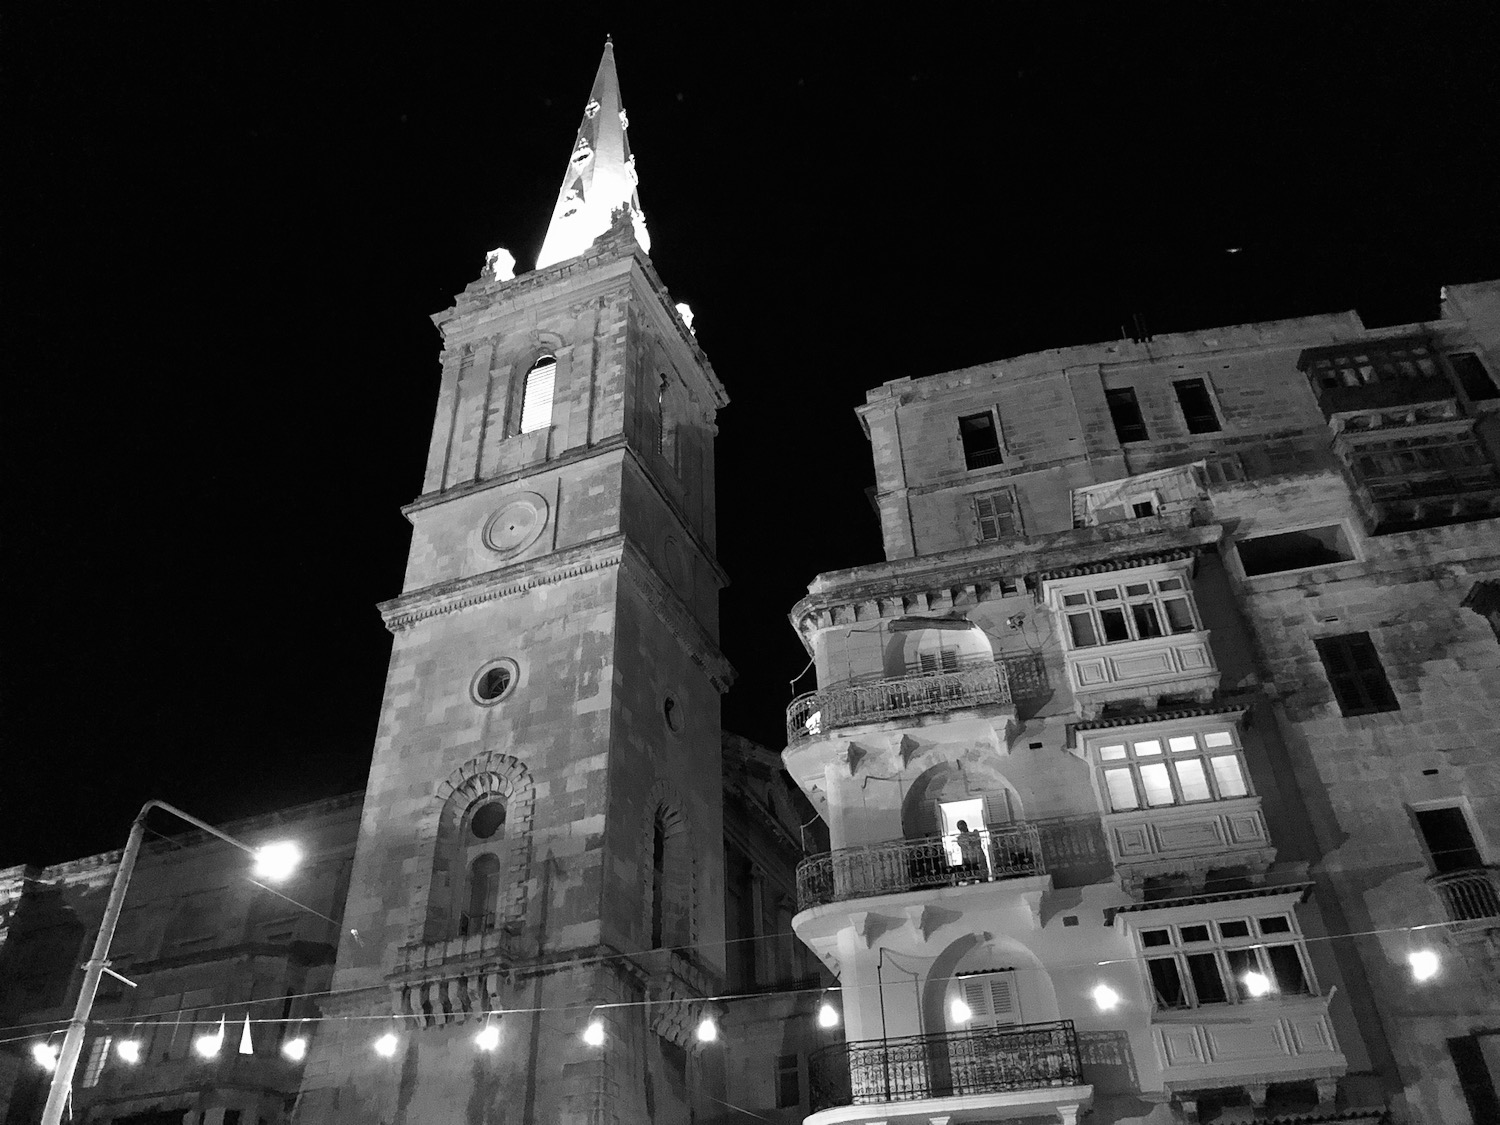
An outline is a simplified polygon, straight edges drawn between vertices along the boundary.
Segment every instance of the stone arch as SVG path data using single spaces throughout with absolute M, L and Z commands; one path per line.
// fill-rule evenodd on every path
M 1029 1025 L 1058 1019 L 1058 1007 L 1055 989 L 1051 976 L 1041 960 L 1031 948 L 1012 935 L 970 932 L 957 937 L 944 948 L 933 961 L 921 988 L 922 1026 L 941 1056 L 929 1060 L 936 1066 L 947 1066 L 942 1033 L 952 1030 L 949 1026 L 948 1001 L 956 979 L 966 974 L 1013 970 L 1019 997 L 1019 1022 Z
M 698 936 L 697 883 L 697 851 L 685 805 L 677 789 L 666 780 L 657 780 L 648 796 L 639 852 L 641 858 L 643 893 L 642 932 L 645 938 L 644 946 L 655 946 L 655 923 L 658 907 L 662 914 L 661 947 L 671 948 L 696 945 Z M 662 885 L 658 888 L 656 857 L 659 834 L 663 848 Z
M 525 765 L 516 757 L 491 750 L 468 760 L 436 787 L 435 796 L 438 805 L 430 881 L 423 936 L 429 942 L 455 936 L 457 919 L 464 903 L 471 860 L 463 847 L 465 827 L 472 812 L 494 797 L 504 800 L 506 848 L 502 887 L 497 903 L 498 925 L 503 928 L 520 924 L 526 915 L 536 788 Z
M 983 763 L 951 757 L 932 764 L 914 779 L 903 796 L 901 814 L 903 839 L 920 839 L 938 834 L 941 830 L 935 809 L 939 801 L 980 798 L 985 801 L 985 824 L 991 825 L 1024 819 L 1023 805 L 1017 787 L 997 769 Z
M 883 653 L 884 672 L 887 677 L 954 671 L 962 668 L 991 666 L 995 660 L 991 642 L 981 626 L 962 616 L 941 617 L 904 617 L 893 620 L 886 626 Z

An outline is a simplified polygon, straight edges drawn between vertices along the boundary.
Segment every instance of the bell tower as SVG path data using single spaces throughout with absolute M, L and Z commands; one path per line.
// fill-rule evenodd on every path
M 402 593 L 380 607 L 394 640 L 333 987 L 309 1057 L 295 1121 L 314 1124 L 688 1121 L 697 1025 L 723 971 L 720 698 L 733 674 L 718 648 L 717 597 L 726 580 L 714 556 L 713 422 L 727 395 L 648 259 L 612 45 L 606 45 L 536 270 L 513 277 L 503 250 L 435 322 L 442 335 L 442 373 L 422 494 L 404 510 L 414 529 Z

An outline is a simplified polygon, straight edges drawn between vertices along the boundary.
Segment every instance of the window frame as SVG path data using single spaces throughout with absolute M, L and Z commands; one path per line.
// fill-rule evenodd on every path
M 1188 432 L 1193 435 L 1223 433 L 1223 413 L 1212 386 L 1211 379 L 1205 374 L 1172 380 L 1172 386 L 1179 410 Z M 1194 418 L 1203 419 L 1205 415 L 1190 415 L 1183 399 L 1183 388 L 1191 386 L 1197 384 L 1197 390 L 1201 391 L 1208 409 L 1206 417 L 1212 420 L 1213 426 L 1205 428 L 1194 428 Z
M 1201 631 L 1203 627 L 1190 582 L 1184 573 L 1142 575 L 1133 582 L 1123 577 L 1112 585 L 1091 585 L 1058 591 L 1055 604 L 1062 619 L 1062 633 L 1067 651 L 1071 652 L 1149 640 L 1164 640 Z M 1159 633 L 1142 635 L 1141 619 L 1135 612 L 1135 606 L 1153 605 Z M 1188 626 L 1181 628 L 1175 626 L 1167 609 L 1167 602 L 1183 602 L 1188 610 Z M 1106 628 L 1107 614 L 1120 610 L 1126 636 L 1109 639 L 1110 628 Z M 1094 640 L 1080 643 L 1074 625 L 1074 619 L 1088 619 Z M 1129 593 L 1130 587 L 1149 583 L 1150 593 Z M 1161 589 L 1162 583 L 1175 582 L 1179 588 Z M 1115 597 L 1099 597 L 1112 590 Z
M 1152 440 L 1141 408 L 1139 396 L 1134 385 L 1109 388 L 1104 389 L 1106 405 L 1117 441 L 1122 445 L 1148 441 Z M 1134 412 L 1134 421 L 1122 420 L 1121 416 L 1127 409 Z M 1125 436 L 1126 429 L 1133 433 L 1139 430 L 1139 436 Z
M 971 495 L 971 503 L 977 530 L 977 542 L 982 543 L 1000 542 L 1009 537 L 1023 536 L 1024 532 L 1018 499 L 1014 488 L 1009 487 L 978 492 Z M 985 503 L 993 504 L 997 497 L 1004 497 L 1010 505 L 1006 512 L 994 511 L 988 518 L 984 514 L 981 506 Z M 995 523 L 996 533 L 992 536 L 985 535 L 985 522 L 987 518 Z M 1008 533 L 1001 529 L 999 521 L 1009 518 L 1011 529 Z
M 1379 653 L 1369 632 L 1361 631 L 1313 638 L 1316 652 L 1336 703 L 1343 717 L 1354 717 L 1402 710 L 1400 702 L 1392 688 Z M 1329 661 L 1328 652 L 1339 652 L 1348 657 L 1353 670 L 1336 671 Z M 1356 652 L 1368 655 L 1373 662 L 1361 667 L 1355 656 Z M 1376 686 L 1374 691 L 1368 691 L 1366 681 Z M 1358 688 L 1357 692 L 1350 692 L 1351 685 Z M 1362 698 L 1354 699 L 1356 693 Z
M 1271 1002 L 1283 997 L 1314 997 L 1321 996 L 1295 910 L 1247 910 L 1223 917 L 1203 916 L 1135 928 L 1132 935 L 1141 963 L 1143 983 L 1155 1012 L 1170 1012 Z M 1248 996 L 1230 956 L 1248 952 L 1256 970 L 1264 974 L 1274 985 L 1264 996 Z M 1191 959 L 1211 958 L 1224 999 L 1201 999 Z M 1271 950 L 1293 949 L 1302 984 L 1300 989 L 1284 990 Z M 1153 963 L 1170 963 L 1175 971 L 1181 1003 L 1164 1003 L 1151 967 Z M 1246 935 L 1224 936 L 1224 925 L 1246 924 Z M 1204 928 L 1208 935 L 1203 941 L 1184 937 L 1182 931 Z M 1267 932 L 1262 923 L 1285 920 L 1287 929 Z M 1148 936 L 1167 934 L 1165 942 L 1147 942 Z
M 1149 727 L 1124 736 L 1119 728 L 1089 740 L 1088 749 L 1096 769 L 1100 798 L 1106 815 L 1150 812 L 1163 809 L 1212 804 L 1256 796 L 1237 724 L 1230 720 L 1164 729 Z M 1152 791 L 1142 777 L 1142 767 L 1162 766 L 1172 800 L 1152 801 Z M 1189 797 L 1178 765 L 1189 762 L 1198 762 L 1202 783 L 1206 788 L 1208 796 Z M 1213 763 L 1221 758 L 1236 762 L 1240 792 L 1225 792 L 1225 780 Z M 1110 784 L 1111 775 L 1128 777 L 1136 804 L 1117 807 L 1115 791 Z M 1208 738 L 1213 735 L 1228 735 L 1228 742 L 1210 746 Z M 1192 738 L 1193 748 L 1174 748 L 1171 743 Z M 1155 744 L 1155 752 L 1141 752 L 1137 747 Z M 1106 756 L 1106 752 L 1118 749 L 1120 754 Z
M 520 401 L 516 424 L 516 434 L 522 434 L 546 431 L 551 427 L 556 401 L 556 382 L 560 363 L 554 353 L 543 353 L 537 357 L 527 369 L 522 379 Z M 533 383 L 534 376 L 540 380 L 540 375 L 546 375 L 549 383 L 544 397 L 541 391 L 539 382 Z M 531 400 L 534 386 L 536 390 L 535 403 Z M 541 403 L 545 396 L 545 408 Z
M 981 410 L 958 416 L 959 444 L 966 472 L 995 467 L 1003 464 L 1007 454 L 998 408 L 988 407 Z M 993 447 L 971 450 L 964 424 L 976 419 L 987 419 L 994 441 Z

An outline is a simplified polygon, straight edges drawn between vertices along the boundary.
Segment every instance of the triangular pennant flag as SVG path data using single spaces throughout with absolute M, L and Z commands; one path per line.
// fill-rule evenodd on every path
M 239 1047 L 239 1053 L 242 1055 L 250 1055 L 254 1053 L 251 1032 L 250 1023 L 247 1012 L 244 1022 Z

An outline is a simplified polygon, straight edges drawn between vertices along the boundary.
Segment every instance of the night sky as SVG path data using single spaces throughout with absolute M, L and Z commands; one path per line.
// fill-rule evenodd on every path
M 120 846 L 136 808 L 156 796 L 218 821 L 360 788 L 368 768 L 390 642 L 374 604 L 398 594 L 410 529 L 398 508 L 418 495 L 438 382 L 439 337 L 428 319 L 480 272 L 486 249 L 506 245 L 527 269 L 540 245 L 606 33 L 612 32 L 659 275 L 697 314 L 698 337 L 730 395 L 718 446 L 720 557 L 733 582 L 723 601 L 723 644 L 741 676 L 725 702 L 725 726 L 777 747 L 790 681 L 807 662 L 785 615 L 816 572 L 879 559 L 878 527 L 862 492 L 874 476 L 854 411 L 867 387 L 1031 351 L 1116 337 L 1134 313 L 1155 333 L 1357 307 L 1375 325 L 1435 317 L 1439 284 L 1500 276 L 1500 16 L 1496 4 L 989 6 L 983 18 L 940 5 L 907 8 L 922 20 L 889 21 L 875 5 L 764 7 L 727 19 L 703 3 L 670 18 L 568 5 L 88 4 L 27 0 L 8 7 L 0 40 L 6 504 L 0 864 L 57 861 Z

